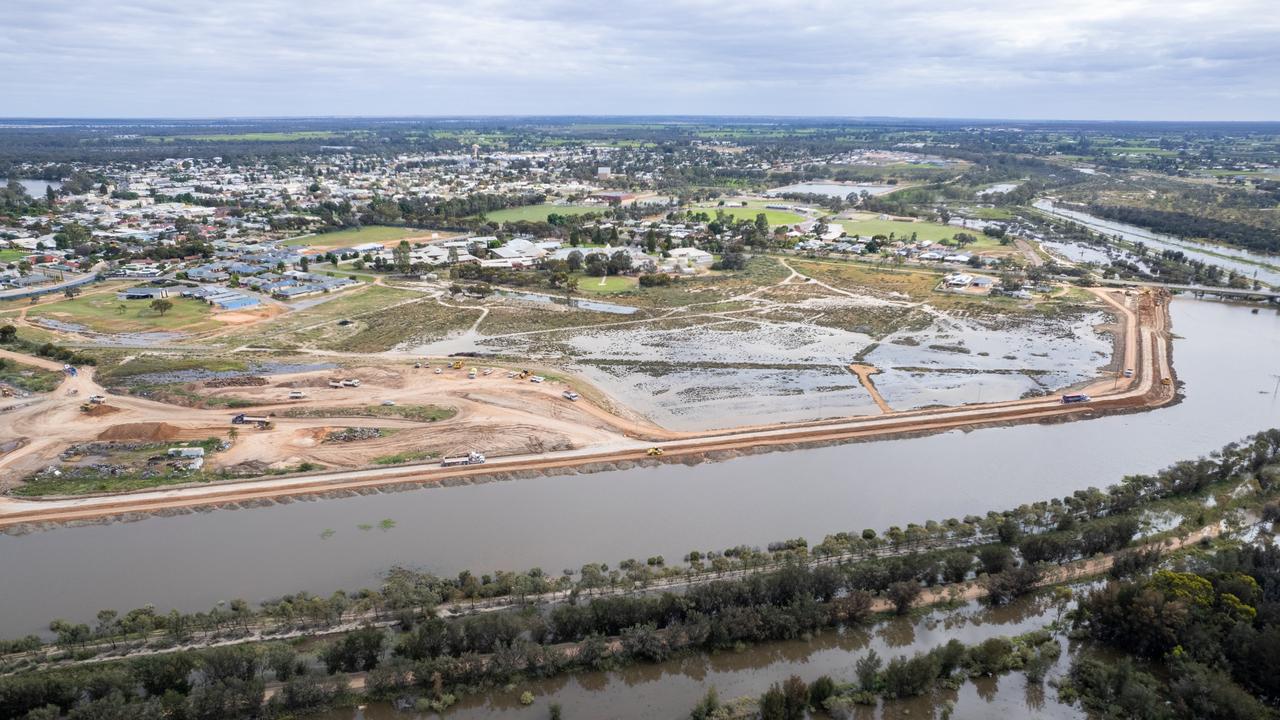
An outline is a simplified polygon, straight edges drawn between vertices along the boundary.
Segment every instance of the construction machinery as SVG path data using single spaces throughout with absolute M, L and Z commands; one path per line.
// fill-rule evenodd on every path
M 647 450 L 647 455 L 653 457 L 661 457 L 664 453 L 663 449 L 659 447 L 652 447 Z
M 450 367 L 455 370 L 462 369 L 463 365 L 463 360 L 456 360 L 451 363 Z
M 269 423 L 269 417 L 263 416 L 250 416 L 243 412 L 232 417 L 231 424 L 238 425 L 255 423 L 260 425 Z

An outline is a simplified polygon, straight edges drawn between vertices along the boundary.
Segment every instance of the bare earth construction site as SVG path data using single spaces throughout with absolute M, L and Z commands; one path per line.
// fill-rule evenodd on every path
M 83 366 L 45 395 L 3 400 L 1 419 L 17 436 L 6 441 L 0 471 L 7 494 L 0 501 L 0 526 L 74 521 L 179 508 L 238 504 L 288 496 L 607 468 L 629 463 L 688 462 L 763 449 L 899 437 L 988 425 L 1062 421 L 1159 407 L 1175 399 L 1166 294 L 1063 287 L 1044 301 L 988 308 L 910 287 L 937 283 L 936 277 L 843 263 L 760 257 L 744 283 L 731 276 L 683 287 L 682 294 L 619 298 L 635 304 L 630 313 L 563 306 L 527 298 L 453 299 L 429 281 L 403 287 L 398 305 L 352 314 L 352 321 L 283 324 L 270 316 L 246 327 L 238 323 L 192 340 L 192 351 L 252 358 L 270 352 L 254 371 L 170 371 L 119 379 Z M 59 489 L 79 473 L 146 474 L 151 483 L 82 484 L 74 494 L 41 491 L 42 482 Z M 396 308 L 416 321 L 369 353 L 337 349 L 376 334 Z M 6 351 L 5 359 L 61 374 L 63 364 Z M 484 452 L 486 464 L 442 468 L 441 457 Z M 128 351 L 120 366 L 175 354 L 166 350 Z M 360 293 L 385 292 L 380 284 L 325 303 L 356 302 Z M 1063 403 L 1062 393 L 1088 395 L 1086 404 Z M 186 455 L 201 457 L 193 473 Z

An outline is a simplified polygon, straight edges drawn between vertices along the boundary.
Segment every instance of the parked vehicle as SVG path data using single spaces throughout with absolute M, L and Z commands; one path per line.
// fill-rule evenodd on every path
M 441 467 L 446 467 L 483 464 L 487 461 L 484 454 L 474 451 L 470 451 L 466 456 L 444 457 L 441 463 Z
M 536 383 L 541 383 L 545 381 L 545 377 L 537 375 L 534 375 L 529 378 L 531 382 Z
M 307 396 L 303 391 L 299 390 L 291 390 L 288 395 L 288 399 L 293 400 L 303 399 Z
M 475 379 L 477 376 L 477 372 L 475 368 L 471 368 L 468 373 L 468 378 L 471 379 Z
M 265 416 L 250 416 L 244 413 L 240 413 L 232 417 L 231 423 L 236 425 L 252 423 L 256 423 L 260 425 L 265 424 L 269 422 L 269 418 Z
M 493 368 L 485 368 L 483 371 L 483 375 L 487 376 L 492 374 L 493 372 Z
M 328 387 L 333 388 L 341 388 L 344 386 L 342 381 L 336 380 L 328 380 Z
M 442 368 L 437 367 L 434 372 L 436 373 L 434 374 L 442 374 L 443 370 Z
M 566 399 L 572 401 L 576 401 L 580 396 L 579 394 L 571 390 L 567 390 L 562 393 L 562 396 Z
M 393 400 L 386 400 L 381 403 L 382 406 L 386 406 L 388 407 L 397 405 L 395 404 L 397 403 Z
M 1134 375 L 1134 370 L 1131 368 L 1126 368 L 1123 372 L 1123 376 L 1126 378 L 1132 378 Z
M 1068 394 L 1062 396 L 1062 403 L 1066 404 L 1081 403 L 1089 402 L 1091 400 L 1090 396 L 1083 394 Z

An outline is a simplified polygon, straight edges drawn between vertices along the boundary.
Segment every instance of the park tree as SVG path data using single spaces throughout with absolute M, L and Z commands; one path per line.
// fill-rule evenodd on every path
M 175 306 L 172 301 L 162 298 L 156 298 L 150 304 L 150 308 L 155 311 L 160 315 L 163 316 Z
M 392 255 L 393 259 L 393 263 L 400 274 L 408 274 L 411 262 L 410 257 L 411 249 L 409 244 L 406 240 L 402 240 L 393 250 Z

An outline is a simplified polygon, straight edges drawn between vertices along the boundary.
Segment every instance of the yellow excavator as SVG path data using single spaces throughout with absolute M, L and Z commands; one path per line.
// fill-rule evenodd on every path
M 647 456 L 657 457 L 661 457 L 664 452 L 662 448 L 656 447 L 652 447 L 647 450 Z

